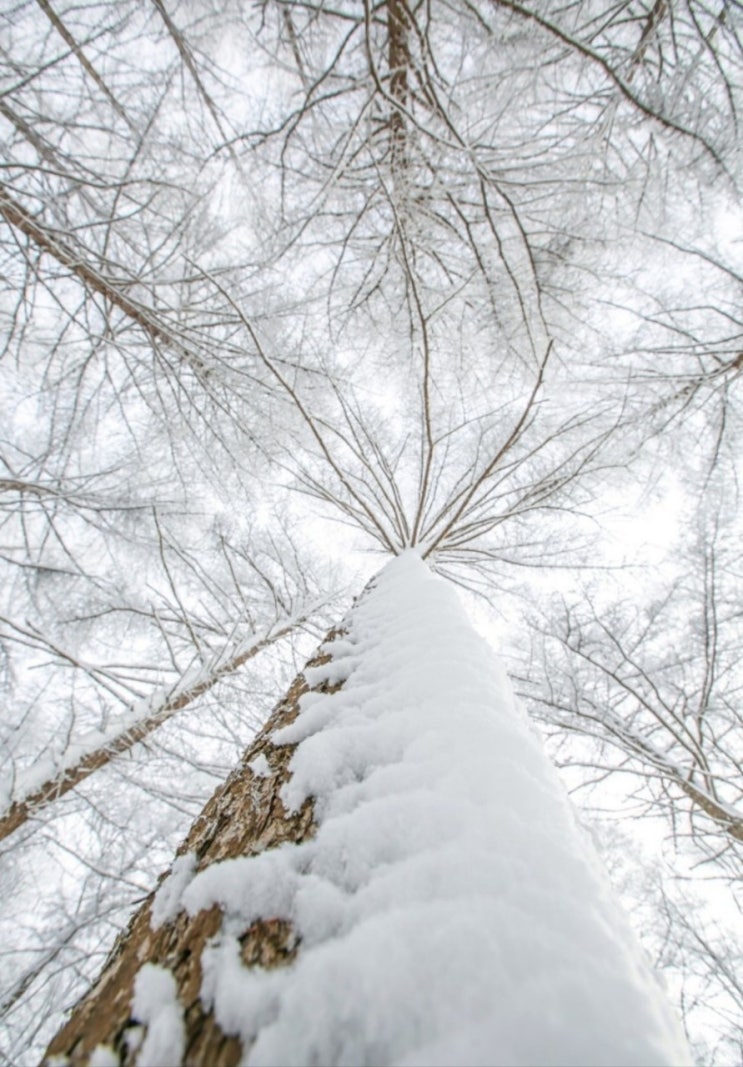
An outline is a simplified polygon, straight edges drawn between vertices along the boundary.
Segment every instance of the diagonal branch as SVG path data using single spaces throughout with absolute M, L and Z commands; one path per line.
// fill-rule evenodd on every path
M 111 104 L 114 109 L 132 131 L 136 133 L 136 127 L 101 76 L 86 57 L 80 45 L 51 6 L 48 0 L 36 0 L 39 6 L 75 56 L 83 69 L 98 87 Z
M 226 131 L 218 109 L 213 99 L 206 88 L 194 58 L 192 50 L 170 16 L 162 0 L 153 0 L 154 4 L 158 11 L 198 91 L 231 158 L 237 169 L 241 172 L 241 165 L 234 148 L 232 138 Z
M 6 186 L 0 183 L 0 213 L 9 224 L 28 238 L 42 251 L 52 256 L 59 264 L 68 269 L 91 291 L 103 297 L 146 332 L 152 341 L 177 350 L 197 373 L 202 373 L 205 368 L 204 361 L 191 345 L 185 342 L 152 309 L 129 297 L 123 289 L 131 282 L 112 280 L 113 273 L 124 273 L 123 269 L 113 264 L 105 264 L 112 274 L 104 274 L 80 254 L 86 250 L 76 247 L 65 237 L 30 214 L 10 193 Z
M 493 5 L 505 8 L 536 24 L 570 48 L 602 69 L 624 98 L 634 107 L 648 118 L 659 123 L 670 131 L 691 139 L 702 147 L 729 178 L 730 174 L 719 154 L 709 141 L 698 133 L 680 124 L 646 104 L 631 87 L 628 82 L 619 75 L 605 58 L 588 45 L 578 40 L 553 22 L 515 0 L 492 0 Z
M 236 671 L 262 651 L 301 627 L 319 605 L 312 607 L 273 632 L 236 650 L 223 649 L 215 658 L 208 672 L 202 672 L 196 680 L 182 677 L 179 684 L 157 692 L 147 700 L 145 715 L 132 725 L 118 722 L 103 741 L 99 733 L 90 736 L 90 748 L 86 751 L 78 751 L 75 759 L 39 784 L 28 788 L 27 792 L 16 800 L 0 818 L 0 841 L 5 838 L 44 810 L 57 799 L 76 787 L 96 771 L 146 738 L 177 713 L 214 687 L 223 677 Z M 77 746 L 77 750 L 85 749 L 85 738 Z
M 503 458 L 520 439 L 536 404 L 538 395 L 542 387 L 547 363 L 552 349 L 552 341 L 548 345 L 533 387 L 520 415 L 508 437 L 479 473 L 474 477 L 469 487 L 461 493 L 459 502 L 447 522 L 446 516 L 452 509 L 454 501 L 450 499 L 432 520 L 427 530 L 422 535 L 427 541 L 424 558 L 435 553 L 446 541 L 456 529 L 458 522 L 476 505 L 478 496 L 485 487 Z M 441 523 L 445 523 L 437 533 L 433 533 Z

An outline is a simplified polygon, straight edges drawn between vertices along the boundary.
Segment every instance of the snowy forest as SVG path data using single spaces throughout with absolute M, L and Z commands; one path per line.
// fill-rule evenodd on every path
M 2 167 L 0 182 L 0 753 L 0 1064 L 110 1067 L 260 1064 L 739 1064 L 743 1059 L 743 987 L 740 878 L 743 843 L 742 582 L 743 221 L 738 116 L 743 96 L 743 4 L 724 0 L 5 0 L 0 11 Z

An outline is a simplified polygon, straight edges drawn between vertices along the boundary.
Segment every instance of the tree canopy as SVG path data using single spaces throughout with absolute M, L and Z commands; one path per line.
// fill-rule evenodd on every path
M 244 3 L 32 0 L 8 5 L 2 17 L 0 240 L 2 343 L 0 663 L 4 689 L 2 810 L 5 969 L 5 1058 L 43 1044 L 190 823 L 310 647 L 381 558 L 414 546 L 436 571 L 479 595 L 513 637 L 505 648 L 514 677 L 577 785 L 605 778 L 609 804 L 621 793 L 677 844 L 682 872 L 729 883 L 723 910 L 732 907 L 742 841 L 738 470 L 741 384 L 740 6 L 733 2 L 514 3 L 510 0 Z M 652 943 L 677 975 L 701 1059 L 739 1056 L 741 982 L 710 927 L 665 887 L 647 929 L 674 931 Z

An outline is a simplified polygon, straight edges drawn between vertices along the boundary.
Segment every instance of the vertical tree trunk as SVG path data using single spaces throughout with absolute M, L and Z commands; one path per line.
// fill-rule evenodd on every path
M 566 795 L 484 641 L 475 634 L 454 592 L 412 550 L 395 559 L 378 575 L 342 625 L 293 685 L 239 766 L 198 817 L 169 876 L 135 917 L 93 989 L 48 1049 L 47 1062 L 135 1067 L 231 1067 L 236 1064 L 480 1064 L 668 1067 L 691 1063 L 682 1034 L 609 891 L 590 846 L 576 826 Z
M 390 126 L 392 149 L 392 162 L 393 170 L 403 170 L 407 160 L 405 120 L 402 109 L 408 107 L 408 70 L 410 62 L 408 47 L 408 17 L 403 0 L 387 0 L 388 58 L 390 73 L 390 96 L 395 105 L 390 116 Z

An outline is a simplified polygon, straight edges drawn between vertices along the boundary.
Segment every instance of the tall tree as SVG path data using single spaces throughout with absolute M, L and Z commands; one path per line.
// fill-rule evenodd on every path
M 292 688 L 235 772 L 198 818 L 169 877 L 133 920 L 101 978 L 47 1051 L 47 1064 L 61 1056 L 73 1064 L 100 1062 L 152 1064 L 325 1063 L 676 1064 L 689 1062 L 681 1032 L 609 898 L 538 741 L 510 699 L 506 678 L 489 663 L 487 645 L 473 633 L 453 593 L 409 550 L 385 568 Z

